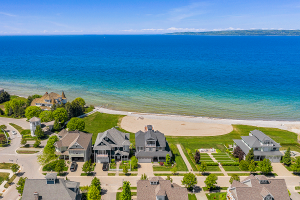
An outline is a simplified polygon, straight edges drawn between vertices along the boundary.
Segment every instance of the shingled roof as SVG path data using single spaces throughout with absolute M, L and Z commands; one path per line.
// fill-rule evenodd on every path
M 241 182 L 233 181 L 232 185 L 228 188 L 228 192 L 233 195 L 236 199 L 241 200 L 253 200 L 262 199 L 268 195 L 272 196 L 275 200 L 288 200 L 290 199 L 285 181 L 284 179 L 269 179 L 266 177 L 262 175 L 257 176 L 251 175 L 250 176 L 246 178 L 242 181 Z M 263 184 L 259 181 L 264 180 Z
M 58 141 L 54 144 L 57 148 L 62 148 L 60 147 L 67 146 L 69 150 L 70 147 L 71 148 L 72 145 L 77 142 L 85 151 L 87 149 L 90 142 L 92 138 L 92 134 L 89 133 L 85 133 L 77 130 L 75 131 L 68 131 L 66 132 L 64 131 L 63 137 Z
M 130 134 L 128 133 L 124 133 L 120 131 L 115 128 L 112 128 L 105 131 L 106 132 L 98 133 L 95 143 L 94 148 L 94 150 L 111 150 L 112 147 L 122 147 L 125 145 L 130 145 L 130 140 L 129 142 Z M 98 144 L 102 143 L 105 145 L 100 145 Z

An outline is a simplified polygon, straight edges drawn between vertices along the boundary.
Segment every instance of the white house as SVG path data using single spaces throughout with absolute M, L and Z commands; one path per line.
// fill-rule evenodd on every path
M 35 131 L 37 126 L 41 126 L 41 119 L 37 117 L 34 117 L 29 120 L 30 124 L 31 136 L 35 136 Z

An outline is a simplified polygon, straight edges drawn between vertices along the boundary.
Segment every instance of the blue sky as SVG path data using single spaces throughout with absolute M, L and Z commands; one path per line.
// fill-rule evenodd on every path
M 72 34 L 156 34 L 185 31 L 201 31 L 224 30 L 253 29 L 300 29 L 300 1 L 290 0 L 252 0 L 248 1 L 242 0 L 224 0 L 196 1 L 166 0 L 87 0 L 83 1 L 71 0 L 49 0 L 45 1 L 39 0 L 0 0 L 0 35 L 51 35 L 55 34 L 59 35 Z

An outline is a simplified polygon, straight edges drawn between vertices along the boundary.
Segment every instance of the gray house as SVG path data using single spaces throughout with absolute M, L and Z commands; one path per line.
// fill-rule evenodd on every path
M 128 133 L 124 133 L 114 128 L 112 128 L 102 133 L 98 133 L 96 141 L 93 148 L 94 152 L 94 158 L 95 162 L 99 163 L 110 162 L 112 158 L 116 160 L 116 161 L 121 160 L 128 160 L 129 158 L 130 148 L 129 150 L 130 143 L 129 138 L 130 140 L 130 134 Z
M 71 161 L 84 161 L 84 162 L 90 159 L 91 158 L 92 150 L 92 134 L 88 133 L 85 133 L 77 130 L 75 131 L 67 131 L 64 129 L 58 134 L 60 139 L 60 140 L 55 143 L 54 145 L 56 149 L 56 154 L 59 155 L 65 159 L 69 159 Z
M 25 182 L 22 198 L 22 200 L 51 200 L 55 199 L 72 200 L 80 200 L 81 198 L 79 187 L 80 183 L 62 179 L 58 179 L 57 177 L 57 173 L 48 173 L 45 177 L 45 179 L 27 179 Z
M 254 154 L 254 160 L 257 161 L 263 160 L 265 158 L 269 159 L 272 162 L 276 163 L 280 162 L 282 155 L 282 153 L 278 150 L 281 146 L 269 137 L 262 132 L 258 130 L 254 130 L 249 133 L 249 136 L 241 136 L 242 140 L 233 140 L 235 144 L 234 147 L 238 146 L 241 148 L 245 155 L 247 155 L 250 149 L 253 148 Z
M 166 158 L 167 153 L 168 154 L 172 157 L 172 154 L 170 150 L 164 134 L 158 131 L 154 131 L 152 125 L 147 125 L 145 128 L 145 132 L 141 131 L 138 131 L 135 135 L 136 148 L 136 152 L 135 155 L 140 163 L 160 162 L 164 162 Z

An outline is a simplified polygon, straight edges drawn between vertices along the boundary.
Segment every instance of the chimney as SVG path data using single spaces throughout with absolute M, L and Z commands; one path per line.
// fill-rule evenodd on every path
M 145 126 L 145 133 L 147 130 L 147 126 Z
M 34 200 L 39 200 L 39 193 L 38 192 L 34 192 Z

